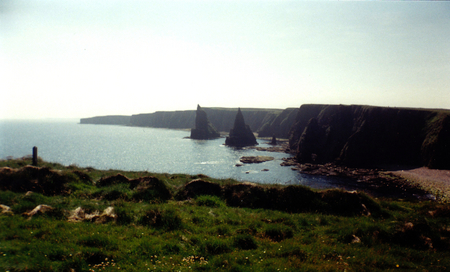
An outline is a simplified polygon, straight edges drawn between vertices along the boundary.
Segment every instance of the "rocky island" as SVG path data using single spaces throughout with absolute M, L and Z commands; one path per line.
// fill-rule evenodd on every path
M 190 138 L 193 139 L 212 139 L 220 137 L 220 134 L 215 128 L 208 120 L 206 112 L 198 105 L 197 108 L 195 122 L 195 128 L 191 129 L 191 133 Z
M 245 121 L 240 108 L 239 108 L 235 118 L 234 127 L 230 131 L 229 136 L 226 138 L 225 145 L 237 147 L 241 147 L 257 145 L 256 137 L 254 135 L 249 126 L 245 124 Z

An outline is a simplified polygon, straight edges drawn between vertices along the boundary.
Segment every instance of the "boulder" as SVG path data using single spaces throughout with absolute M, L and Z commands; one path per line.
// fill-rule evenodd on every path
M 107 207 L 101 214 L 97 210 L 91 213 L 86 213 L 84 209 L 80 207 L 79 207 L 70 212 L 70 216 L 69 214 L 68 221 L 70 222 L 74 222 L 89 221 L 97 223 L 103 223 L 115 220 L 117 217 L 113 207 Z
M 205 111 L 201 109 L 200 105 L 198 105 L 197 108 L 195 122 L 195 128 L 191 129 L 191 134 L 190 138 L 195 139 L 212 139 L 220 137 L 220 134 L 215 128 L 209 121 L 207 117 L 207 115 Z
M 230 131 L 229 136 L 226 138 L 225 145 L 239 147 L 252 146 L 258 144 L 254 135 L 249 126 L 245 124 L 244 118 L 239 107 L 235 120 L 234 126 Z
M 6 214 L 13 215 L 13 213 L 10 207 L 2 204 L 0 204 L 0 214 Z
M 23 213 L 23 215 L 30 217 L 31 217 L 38 214 L 44 214 L 53 210 L 54 208 L 48 205 L 42 204 L 34 208 L 32 211 Z

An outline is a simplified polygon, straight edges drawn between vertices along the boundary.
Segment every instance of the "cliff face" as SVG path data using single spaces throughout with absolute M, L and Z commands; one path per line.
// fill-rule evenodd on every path
M 192 110 L 188 110 L 186 111 L 163 111 L 147 114 L 142 114 L 132 115 L 131 120 L 131 125 L 136 126 L 141 126 L 162 128 L 185 129 L 191 128 L 195 126 L 196 111 Z M 228 131 L 233 127 L 236 114 L 237 108 L 203 108 L 201 109 L 206 113 L 211 124 L 219 131 Z M 250 109 L 242 108 L 241 111 L 247 123 L 252 131 L 258 131 L 262 126 L 268 122 L 270 122 L 284 110 L 277 109 Z M 287 139 L 287 132 L 285 136 Z
M 202 110 L 202 109 L 199 104 L 197 107 L 195 122 L 195 128 L 191 129 L 191 134 L 190 138 L 195 139 L 211 139 L 220 137 L 220 134 L 208 120 L 206 112 Z
M 274 136 L 278 138 L 282 138 L 286 139 L 289 138 L 289 133 L 293 124 L 294 124 L 298 112 L 298 108 L 288 108 L 279 113 L 274 113 L 270 115 L 272 116 L 267 116 L 267 119 L 263 121 L 264 125 L 260 128 L 257 131 L 259 137 L 270 137 Z
M 242 113 L 240 109 L 238 109 L 235 120 L 233 128 L 230 131 L 229 135 L 226 139 L 225 144 L 231 146 L 242 147 L 246 146 L 257 145 L 257 143 L 256 139 L 249 126 L 245 124 L 245 121 Z
M 296 156 L 298 161 L 303 163 L 308 162 L 322 163 L 335 162 L 358 167 L 381 165 L 403 165 L 420 166 L 424 165 L 428 167 L 450 169 L 450 110 L 433 110 L 377 107 L 353 105 L 349 106 L 339 105 L 302 105 L 299 110 L 294 124 L 291 129 L 289 141 L 291 150 L 296 150 Z
M 100 116 L 88 118 L 84 118 L 80 119 L 80 124 L 99 124 L 120 125 L 130 125 L 131 116 L 112 115 L 110 116 Z

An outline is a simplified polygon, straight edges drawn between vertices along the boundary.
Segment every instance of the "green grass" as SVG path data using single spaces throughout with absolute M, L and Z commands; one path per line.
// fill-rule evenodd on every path
M 51 164 L 40 161 L 41 166 L 59 170 L 66 194 L 46 194 L 46 190 L 26 195 L 23 191 L 0 190 L 0 203 L 11 207 L 13 214 L 0 214 L 0 271 L 115 271 L 182 271 L 381 271 L 408 270 L 445 271 L 450 268 L 450 204 L 434 202 L 409 202 L 389 199 L 377 200 L 364 195 L 348 197 L 341 191 L 316 192 L 303 187 L 264 186 L 250 187 L 232 187 L 238 182 L 230 180 L 217 180 L 204 176 L 156 174 L 141 172 L 103 171 Z M 200 195 L 192 199 L 174 198 L 186 183 L 198 178 L 222 185 L 223 191 L 222 196 Z M 67 221 L 67 212 L 81 206 L 88 213 L 101 210 L 113 206 L 117 216 L 116 220 L 102 223 L 84 221 L 76 223 Z M 131 180 L 152 175 L 159 181 L 141 189 L 148 194 L 136 198 L 138 188 L 125 183 L 117 183 L 106 186 L 95 186 L 101 178 L 117 175 L 119 172 Z M 30 219 L 22 214 L 31 210 L 39 204 L 46 204 L 55 208 L 51 213 L 36 215 Z M 22 160 L 0 161 L 0 166 L 19 168 L 28 164 Z M 359 204 L 363 201 L 372 215 L 363 215 L 351 207 Z M 45 177 L 44 182 L 52 182 L 51 178 Z M 0 185 L 5 181 L 0 174 Z

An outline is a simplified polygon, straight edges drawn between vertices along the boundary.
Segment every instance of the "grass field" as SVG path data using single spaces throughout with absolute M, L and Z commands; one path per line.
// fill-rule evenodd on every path
M 450 267 L 450 205 L 437 202 L 413 202 L 391 199 L 372 199 L 363 194 L 350 194 L 337 190 L 320 192 L 299 186 L 244 185 L 232 180 L 217 180 L 204 176 L 157 174 L 142 172 L 107 171 L 48 163 L 40 161 L 41 168 L 24 167 L 32 162 L 20 159 L 0 162 L 0 173 L 0 203 L 11 208 L 0 215 L 0 271 L 249 271 L 447 271 Z M 41 204 L 52 206 L 49 212 L 25 215 Z M 204 187 L 193 191 L 189 184 L 194 179 L 201 179 Z M 85 216 L 74 220 L 68 220 L 80 206 Z M 109 207 L 113 207 L 113 213 L 105 217 L 100 216 Z M 88 219 L 92 214 L 100 214 Z

